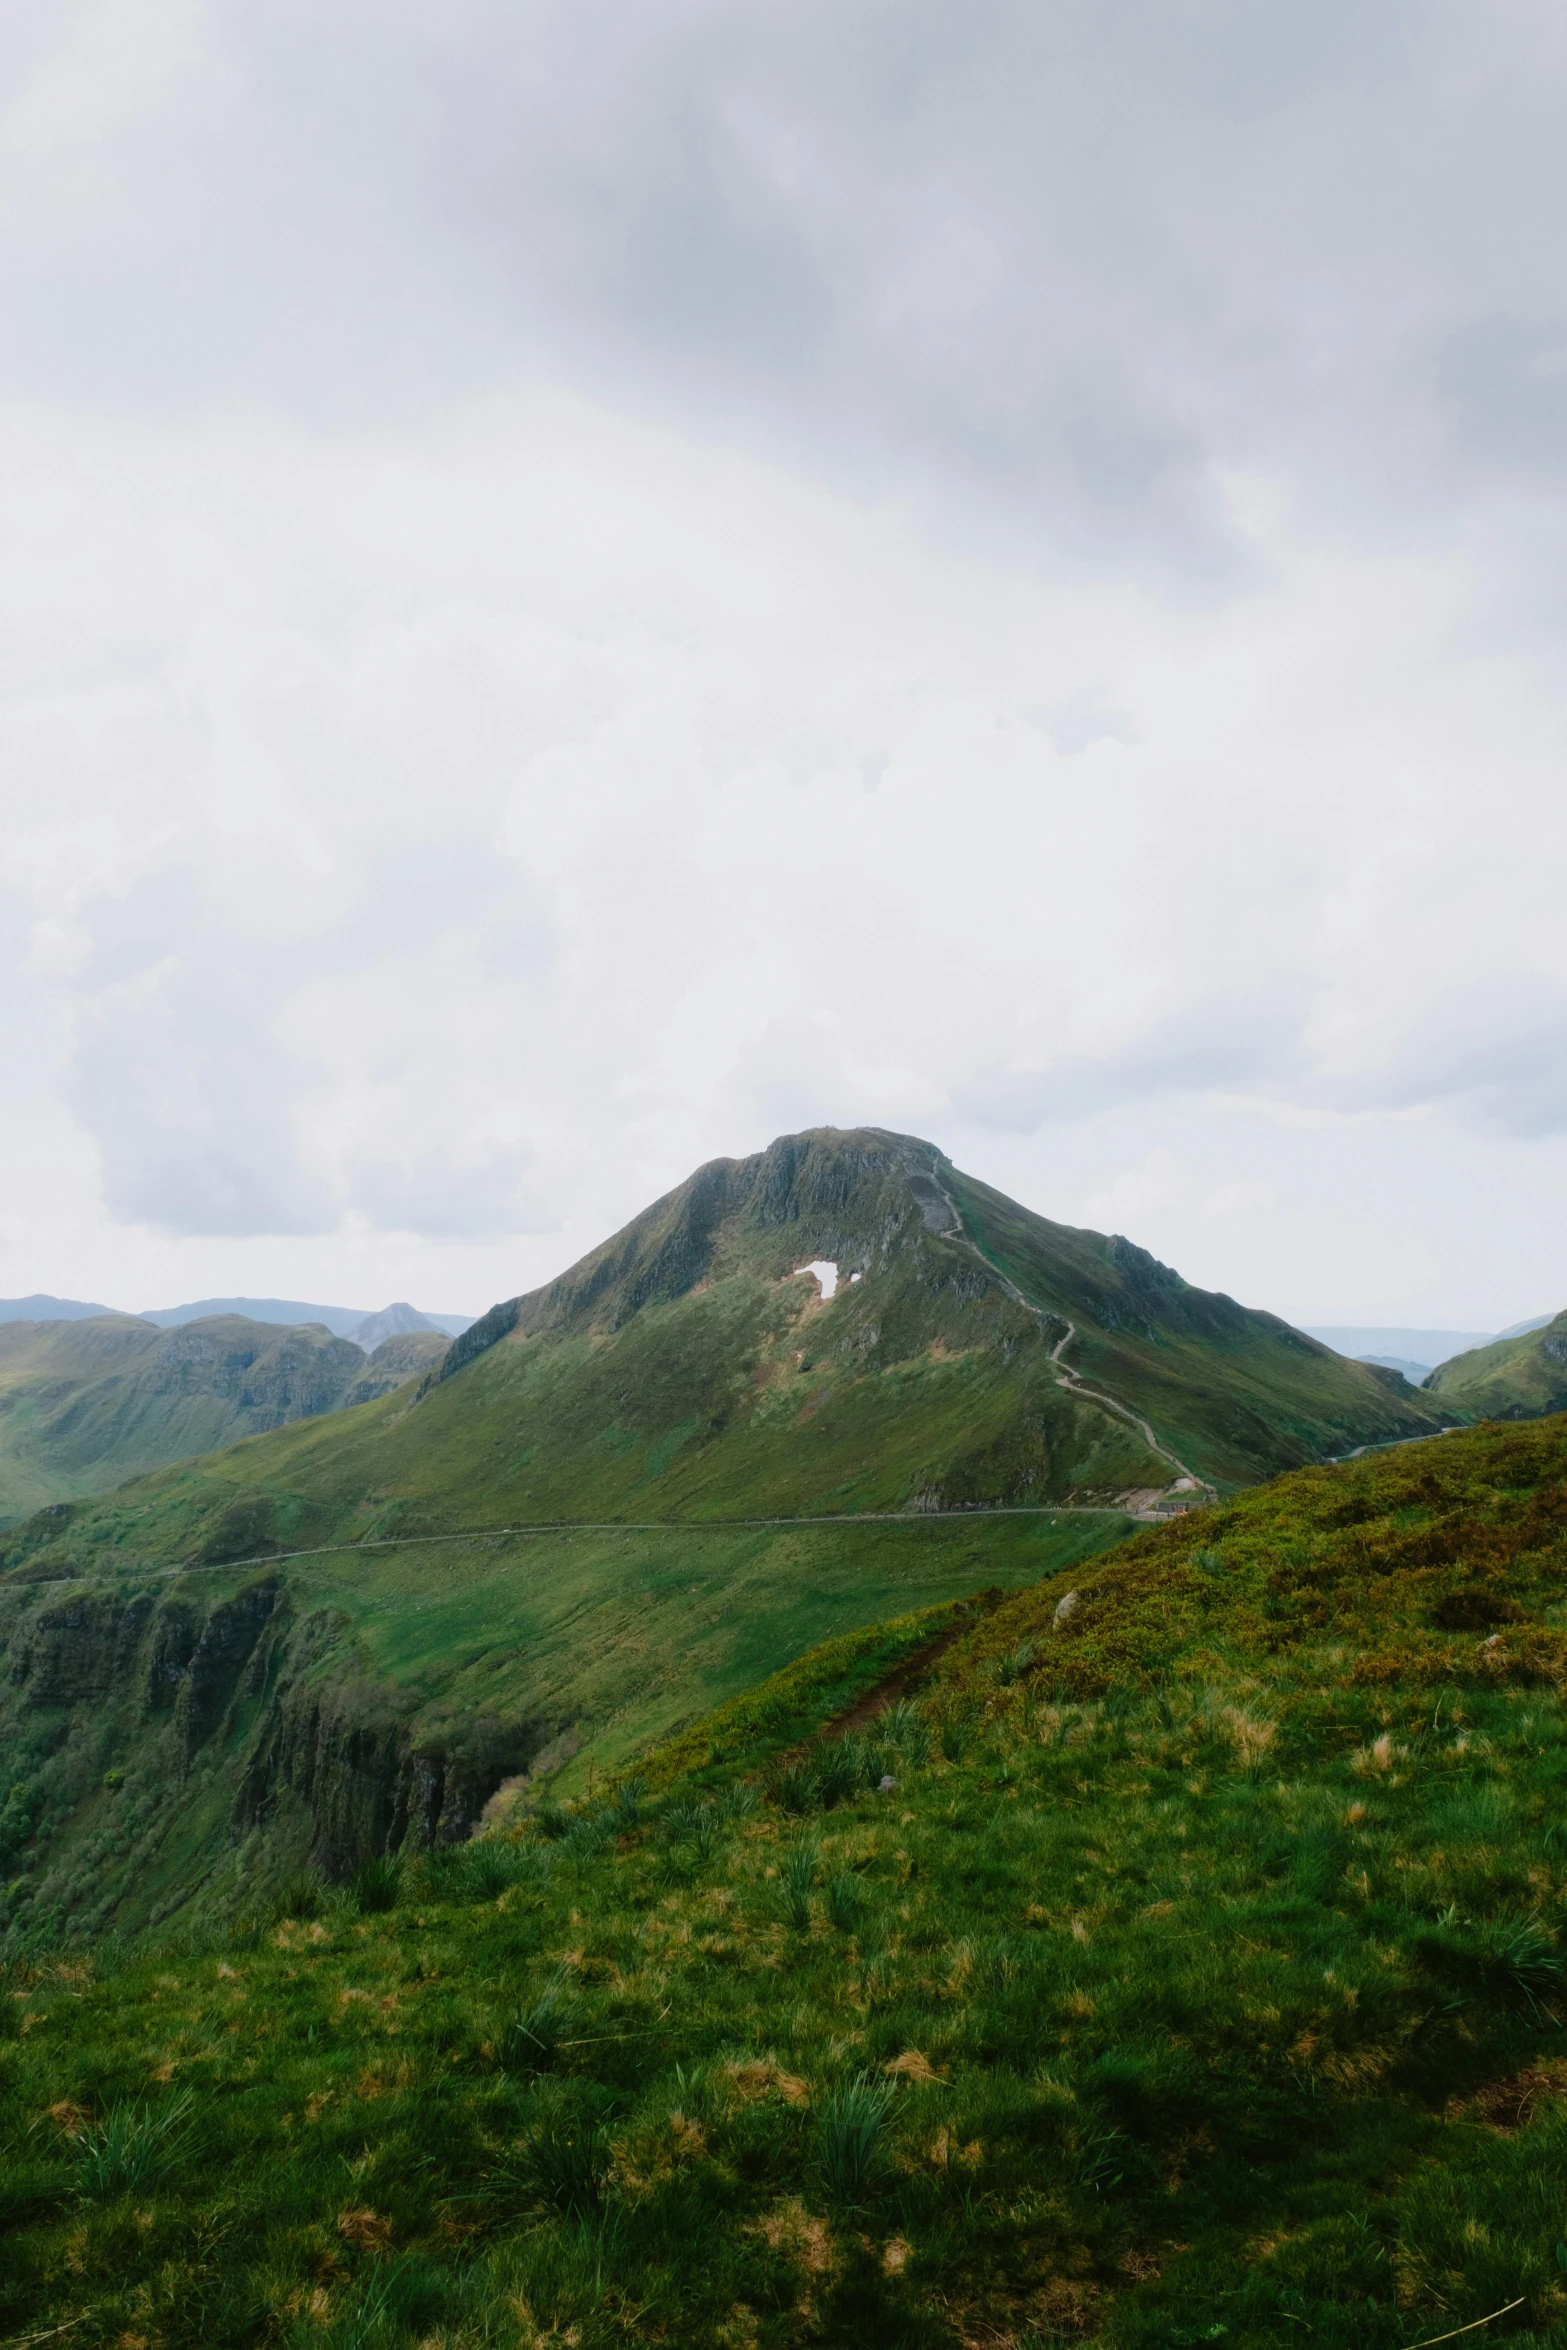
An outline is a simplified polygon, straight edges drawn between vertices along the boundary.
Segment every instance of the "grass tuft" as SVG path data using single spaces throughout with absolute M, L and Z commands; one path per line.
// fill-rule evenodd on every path
M 886 2178 L 889 2167 L 885 2133 L 895 2094 L 892 2084 L 863 2072 L 824 2100 L 817 2122 L 817 2157 L 824 2188 L 833 2202 L 852 2207 L 863 2203 Z
M 81 2130 L 72 2148 L 77 2188 L 88 2199 L 104 2201 L 148 2188 L 162 2179 L 182 2152 L 191 2132 L 195 2107 L 194 2092 L 187 2091 L 158 2106 L 127 2099 L 115 2100 L 99 2123 Z

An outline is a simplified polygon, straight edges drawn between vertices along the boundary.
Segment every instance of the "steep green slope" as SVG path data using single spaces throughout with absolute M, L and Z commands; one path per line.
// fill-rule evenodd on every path
M 1512 1420 L 1549 1414 L 1567 1408 L 1567 1311 L 1546 1326 L 1460 1355 L 1437 1367 L 1425 1383 L 1425 1391 L 1469 1418 Z
M 169 2345 L 690 2345 L 692 2350 L 1099 2342 L 1118 2350 L 1214 2343 L 1403 2350 L 1473 2328 L 1526 2350 L 1567 2325 L 1562 1789 L 1567 1785 L 1567 1420 L 1470 1431 L 1340 1467 L 1306 1470 L 1137 1538 L 980 1618 L 893 1712 L 841 1741 L 818 1736 L 824 1705 L 854 1694 L 856 1658 L 841 1651 L 734 1702 L 646 1776 L 563 1814 L 543 1808 L 523 1835 L 370 1870 L 343 1896 L 305 1881 L 227 1939 L 134 1962 L 13 1964 L 0 2112 L 0 2328 L 10 2337 Z M 883 1660 L 906 1655 L 920 1625 L 887 1627 Z
M 88 1320 L 0 1323 L 0 1525 L 52 1502 L 106 1490 L 135 1475 L 186 1456 L 208 1452 L 247 1436 L 388 1392 L 438 1363 L 447 1343 L 442 1335 L 392 1340 L 370 1357 L 317 1326 L 277 1327 L 221 1315 L 162 1331 L 133 1316 L 106 1315 Z

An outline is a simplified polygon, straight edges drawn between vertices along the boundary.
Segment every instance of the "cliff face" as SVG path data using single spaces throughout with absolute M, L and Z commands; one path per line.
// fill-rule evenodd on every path
M 466 1838 L 500 1780 L 523 1769 L 547 1736 L 546 1726 L 479 1713 L 460 1721 L 426 1713 L 415 1698 L 367 1677 L 340 1620 L 323 1610 L 297 1617 L 285 1579 L 270 1572 L 218 1596 L 204 1596 L 194 1575 L 168 1587 L 95 1591 L 12 1584 L 0 1592 L 0 1873 L 0 1928 L 52 1933 L 136 1927 L 269 1880 L 306 1860 L 340 1880 L 373 1857 Z

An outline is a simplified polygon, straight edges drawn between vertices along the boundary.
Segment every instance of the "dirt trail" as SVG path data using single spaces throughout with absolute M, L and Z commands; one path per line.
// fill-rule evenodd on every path
M 1155 1456 L 1173 1465 L 1179 1476 L 1191 1480 L 1195 1499 L 1210 1504 L 1218 1499 L 1217 1489 L 1180 1459 L 1155 1433 L 1150 1423 L 1117 1397 L 1089 1385 L 1060 1358 L 1076 1335 L 1075 1325 L 1068 1321 L 1065 1334 L 1050 1348 L 1048 1358 L 1057 1375 L 1058 1384 L 1071 1393 L 1119 1415 L 1136 1427 Z M 1047 1322 L 1062 1319 L 1035 1305 L 990 1259 L 966 1231 L 961 1214 L 933 1164 L 929 1175 L 950 1213 L 951 1225 L 941 1237 L 954 1240 L 969 1250 L 1014 1301 L 1034 1316 L 1043 1331 Z
M 825 1742 L 838 1740 L 861 1731 L 898 1702 L 920 1680 L 956 1640 L 973 1630 L 978 1618 L 952 1625 L 911 1653 L 887 1675 L 861 1694 L 850 1707 L 827 1721 L 809 1737 L 775 1758 L 770 1769 L 799 1760 Z

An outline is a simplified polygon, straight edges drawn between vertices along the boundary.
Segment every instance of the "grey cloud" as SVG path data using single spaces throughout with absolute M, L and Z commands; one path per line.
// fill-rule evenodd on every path
M 983 1072 L 951 1094 L 954 1112 L 965 1124 L 1021 1135 L 1133 1103 L 1182 1093 L 1263 1089 L 1299 1078 L 1306 1066 L 1297 1024 L 1284 1003 L 1254 1012 L 1223 1002 L 1202 1005 L 1180 1018 L 1155 1025 L 1127 1049 L 1092 1056 L 1072 1055 L 1045 1069 Z
M 1154 7 L 861 0 L 653 0 L 633 11 L 599 0 L 458 0 L 437 12 L 388 12 L 359 0 L 213 0 L 207 62 L 106 142 L 113 201 L 97 236 L 13 246 L 2 290 L 12 377 L 172 403 L 261 392 L 312 410 L 407 405 L 543 363 L 632 402 L 757 440 L 875 493 L 912 488 L 944 529 L 1212 582 L 1248 577 L 1220 489 L 1220 469 L 1259 461 L 1298 475 L 1359 520 L 1400 497 L 1464 496 L 1499 436 L 1559 476 L 1552 327 L 1495 327 L 1496 317 L 1555 317 L 1555 274 L 1537 225 L 1567 194 L 1557 123 L 1567 61 L 1529 8 L 1483 21 L 1455 5 Z
M 456 831 L 437 844 L 365 846 L 356 869 L 336 876 L 313 921 L 283 918 L 290 875 L 238 876 L 182 860 L 84 909 L 85 943 L 69 991 L 77 1039 L 69 1098 L 100 1149 L 105 1200 L 115 1216 L 185 1235 L 317 1234 L 337 1230 L 352 1213 L 376 1227 L 468 1238 L 551 1228 L 557 1213 L 532 1174 L 533 1149 L 486 1147 L 444 1129 L 440 1097 L 445 1061 L 461 1062 L 462 989 L 527 988 L 549 971 L 555 948 L 547 910 L 504 862 Z M 362 1116 L 347 1144 L 331 1144 L 319 1128 L 324 1074 L 293 1008 L 302 991 L 343 976 L 358 999 L 394 961 L 416 973 L 448 957 L 433 1032 L 415 1040 L 386 1025 L 342 1040 L 378 1102 L 368 1133 Z M 279 906 L 276 932 L 255 917 L 271 896 Z M 232 896 L 246 889 L 243 921 Z
M 1379 1069 L 1331 1090 L 1342 1107 L 1406 1108 L 1439 1105 L 1450 1107 L 1470 1124 L 1522 1141 L 1567 1134 L 1567 994 L 1545 986 L 1535 992 L 1483 983 L 1430 1007 L 1410 1034 L 1400 1038 Z
M 1560 478 L 1567 465 L 1567 318 L 1544 321 L 1504 317 L 1468 323 L 1447 337 L 1432 369 L 1437 395 L 1446 408 L 1455 442 L 1480 461 L 1519 474 Z

